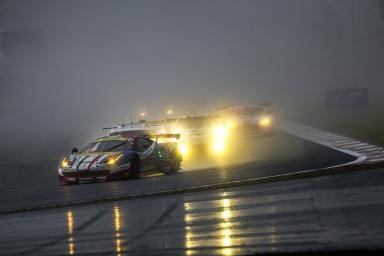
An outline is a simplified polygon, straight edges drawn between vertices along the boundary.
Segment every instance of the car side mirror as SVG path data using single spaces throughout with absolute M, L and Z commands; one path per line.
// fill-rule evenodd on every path
M 72 149 L 72 154 L 74 154 L 79 152 L 77 148 L 76 147 Z

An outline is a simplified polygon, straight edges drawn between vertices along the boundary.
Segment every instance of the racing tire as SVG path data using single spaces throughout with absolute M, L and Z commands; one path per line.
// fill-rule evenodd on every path
M 141 173 L 141 168 L 142 166 L 140 158 L 137 156 L 132 156 L 131 160 L 130 161 L 130 165 L 129 178 L 134 179 L 138 179 L 140 177 Z
M 166 174 L 172 174 L 176 173 L 180 170 L 181 164 L 181 159 L 179 157 L 175 157 L 173 158 L 172 158 L 169 164 L 169 168 L 168 169 L 165 173 Z

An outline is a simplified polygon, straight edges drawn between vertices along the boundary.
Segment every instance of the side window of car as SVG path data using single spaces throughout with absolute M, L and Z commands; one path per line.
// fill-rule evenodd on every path
M 143 146 L 144 151 L 148 149 L 152 144 L 153 142 L 152 141 L 148 139 L 144 139 Z
M 148 139 L 144 138 L 137 138 L 137 149 L 139 152 L 143 152 L 147 150 L 152 144 L 152 141 Z

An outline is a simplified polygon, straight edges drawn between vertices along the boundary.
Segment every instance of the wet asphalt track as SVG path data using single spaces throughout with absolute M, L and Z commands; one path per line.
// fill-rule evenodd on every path
M 281 252 L 348 249 L 379 249 L 384 247 L 384 222 L 382 217 L 384 212 L 384 179 L 383 170 L 372 170 L 301 180 L 296 180 L 192 193 L 118 202 L 5 215 L 0 216 L 0 254 L 5 255 L 178 255 L 245 255 L 267 252 Z M 360 255 L 369 255 L 363 251 Z M 330 254 L 334 255 L 351 255 L 349 254 Z
M 233 146 L 234 152 L 222 159 L 211 158 L 205 159 L 187 158 L 184 165 L 184 170 L 174 175 L 159 175 L 144 177 L 138 180 L 131 180 L 73 185 L 69 186 L 60 184 L 57 179 L 56 172 L 57 160 L 19 163 L 4 163 L 0 165 L 2 175 L 0 193 L 0 212 L 6 210 L 82 201 L 115 196 L 137 194 L 212 184 L 223 182 L 288 173 L 303 170 L 325 167 L 344 163 L 354 159 L 342 153 L 303 140 L 283 133 L 278 133 L 272 137 L 253 137 L 244 139 L 241 145 Z
M 148 198 L 87 205 L 0 215 L 0 255 L 205 255 L 242 255 L 260 252 L 285 252 L 293 251 L 382 248 L 384 239 L 382 215 L 384 211 L 384 177 L 381 169 L 315 178 L 245 186 Z M 83 184 L 68 186 L 59 184 L 56 174 L 57 160 L 1 164 L 0 212 L 22 208 L 82 201 L 115 196 L 140 194 L 175 189 L 282 174 L 337 165 L 354 160 L 354 158 L 334 150 L 282 133 L 272 137 L 251 137 L 243 139 L 238 145 L 232 145 L 232 152 L 223 158 L 186 158 L 183 172 L 173 175 L 150 175 L 137 180 Z

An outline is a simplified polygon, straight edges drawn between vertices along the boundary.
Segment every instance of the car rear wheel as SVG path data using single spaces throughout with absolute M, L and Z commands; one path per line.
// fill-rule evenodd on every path
M 137 156 L 133 156 L 130 161 L 130 165 L 129 178 L 134 179 L 136 179 L 140 177 L 141 173 L 141 161 L 139 157 Z
M 177 173 L 180 169 L 181 165 L 181 159 L 178 157 L 173 157 L 170 161 L 168 171 L 164 173 L 169 174 Z

